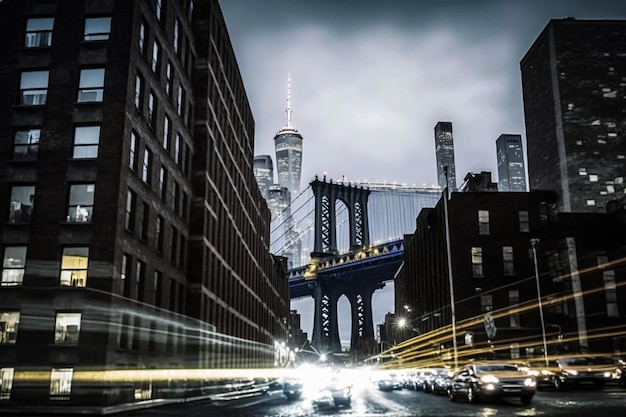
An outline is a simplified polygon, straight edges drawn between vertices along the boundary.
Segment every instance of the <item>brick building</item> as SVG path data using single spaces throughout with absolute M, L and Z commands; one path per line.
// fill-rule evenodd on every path
M 0 304 L 0 404 L 108 404 L 169 397 L 174 392 L 202 388 L 203 381 L 153 380 L 149 374 L 120 382 L 105 376 L 98 384 L 89 379 L 99 371 L 274 366 L 275 341 L 286 339 L 289 302 L 284 260 L 269 254 L 269 212 L 253 176 L 254 121 L 222 15 L 217 0 L 6 0 L 0 4 L 0 167 L 0 204 L 4 209 L 0 240 L 3 262 Z M 30 380 L 19 377 L 26 370 L 38 373 L 40 379 Z

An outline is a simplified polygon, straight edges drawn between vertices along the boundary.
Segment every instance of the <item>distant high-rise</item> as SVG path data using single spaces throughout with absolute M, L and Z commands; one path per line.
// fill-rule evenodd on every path
M 561 20 L 551 20 L 547 25 L 521 61 L 521 69 L 527 141 L 529 184 L 531 190 L 544 189 L 556 189 L 558 196 L 557 206 L 561 211 L 582 212 L 604 212 L 607 202 L 624 197 L 626 190 L 624 180 L 626 173 L 626 115 L 624 111 L 626 91 L 626 20 L 579 20 L 568 18 Z
M 302 137 L 298 131 L 291 126 L 291 109 L 290 105 L 291 97 L 291 88 L 290 77 L 288 77 L 287 111 L 287 125 L 280 130 L 274 137 L 276 156 L 276 165 L 278 177 L 278 184 L 288 189 L 294 196 L 298 194 L 300 190 L 301 167 L 302 157 Z
M 496 140 L 498 175 L 498 191 L 516 191 L 523 192 L 527 191 L 524 159 L 523 152 L 521 135 L 513 134 L 503 134 Z
M 269 196 L 269 188 L 273 183 L 273 163 L 270 155 L 256 155 L 254 158 L 254 162 L 253 169 L 255 177 L 263 198 L 268 200 Z
M 441 188 L 448 186 L 449 190 L 456 190 L 456 184 L 453 138 L 452 123 L 450 122 L 438 122 L 434 128 L 435 134 L 435 145 L 437 169 L 438 183 Z M 446 172 L 446 166 L 447 168 L 447 175 Z

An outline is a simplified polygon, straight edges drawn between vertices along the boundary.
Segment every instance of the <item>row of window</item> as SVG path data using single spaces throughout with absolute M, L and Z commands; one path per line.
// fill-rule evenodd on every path
M 69 186 L 67 209 L 65 221 L 70 222 L 84 223 L 92 221 L 94 203 L 95 183 L 83 183 L 81 184 L 73 184 Z M 8 223 L 28 223 L 31 221 L 32 211 L 34 207 L 35 185 L 22 184 L 11 187 L 11 191 L 10 204 L 8 218 Z
M 54 344 L 78 344 L 81 321 L 81 313 L 77 312 L 57 312 L 55 321 Z M 12 344 L 16 343 L 20 316 L 20 311 L 2 311 L 0 314 L 0 343 L 5 343 Z
M 98 123 L 91 125 L 87 125 L 75 126 L 73 138 L 72 158 L 76 159 L 97 158 L 100 139 L 100 133 L 101 127 Z M 38 156 L 39 146 L 41 138 L 41 128 L 37 127 L 20 128 L 15 131 L 13 143 L 13 160 L 36 160 Z
M 471 247 L 472 276 L 475 277 L 484 277 L 483 270 L 483 252 L 482 247 Z M 513 246 L 503 246 L 502 249 L 503 274 L 506 276 L 510 276 L 515 275 L 515 269 L 513 251 Z
M 478 230 L 480 235 L 490 235 L 490 229 L 489 210 L 478 210 Z M 530 232 L 529 211 L 518 211 L 519 232 Z
M 28 48 L 45 47 L 50 47 L 52 44 L 52 37 L 54 25 L 55 17 L 39 17 L 35 18 L 28 18 L 26 24 L 25 42 L 24 46 Z M 109 39 L 111 24 L 111 17 L 86 17 L 84 22 L 83 41 L 100 41 Z
M 89 254 L 89 247 L 72 246 L 63 248 L 59 281 L 60 286 L 71 286 L 82 287 L 86 286 Z M 2 275 L 1 286 L 13 286 L 22 284 L 26 265 L 27 246 L 5 246 L 3 253 Z
M 31 106 L 36 106 L 45 105 L 47 101 L 47 97 L 49 80 L 49 70 L 26 70 L 21 72 L 20 79 L 20 93 L 18 101 L 20 105 Z M 80 103 L 103 102 L 105 68 L 83 68 L 80 72 L 78 91 L 76 101 Z

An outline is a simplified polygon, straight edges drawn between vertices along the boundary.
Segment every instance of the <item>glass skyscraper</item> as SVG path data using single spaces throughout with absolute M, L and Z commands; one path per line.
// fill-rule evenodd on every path
M 435 134 L 435 145 L 437 169 L 438 183 L 443 190 L 447 185 L 450 191 L 456 190 L 456 181 L 454 155 L 452 124 L 451 122 L 438 122 L 434 128 Z M 447 168 L 447 182 L 446 179 L 446 166 Z
M 497 156 L 498 178 L 498 191 L 519 191 L 523 192 L 527 191 L 526 184 L 526 178 L 523 152 L 521 135 L 515 134 L 503 134 L 496 140 Z
M 274 137 L 276 157 L 276 165 L 278 176 L 278 184 L 288 189 L 296 197 L 300 190 L 301 169 L 302 159 L 302 142 L 303 138 L 297 130 L 291 126 L 290 88 L 290 77 L 288 78 L 287 115 L 287 125 L 280 130 Z

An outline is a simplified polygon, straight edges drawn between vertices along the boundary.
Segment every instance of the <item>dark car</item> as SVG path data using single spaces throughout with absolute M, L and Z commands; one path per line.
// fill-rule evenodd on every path
M 529 361 L 529 369 L 528 373 L 536 378 L 537 385 L 537 389 L 540 389 L 542 387 L 552 387 L 554 384 L 554 377 L 560 373 L 560 369 L 557 362 L 553 360 L 548 360 L 547 365 L 545 360 L 537 360 L 535 361 Z
M 535 378 L 524 371 L 520 370 L 517 366 L 509 364 L 471 364 L 455 374 L 450 383 L 448 390 L 448 394 L 451 401 L 455 401 L 459 398 L 465 397 L 469 402 L 476 402 L 482 399 L 492 399 L 508 397 L 518 397 L 523 404 L 529 404 L 531 401 L 536 391 L 536 382 Z
M 313 406 L 318 409 L 325 408 L 329 408 L 346 406 L 350 406 L 351 402 L 351 386 L 339 381 L 331 381 L 330 383 L 322 387 L 312 401 Z
M 398 390 L 402 389 L 404 384 L 403 380 L 395 373 L 391 373 L 386 375 L 385 375 L 378 380 L 378 386 L 381 391 L 385 391 Z
M 283 382 L 283 393 L 288 400 L 295 400 L 300 398 L 302 393 L 303 386 L 302 381 L 295 379 L 288 379 Z
M 579 357 L 561 358 L 556 360 L 559 369 L 553 380 L 554 386 L 557 390 L 563 389 L 571 385 L 589 383 L 598 388 L 602 388 L 605 383 L 613 380 L 619 365 L 619 361 L 610 357 L 589 357 Z
M 436 395 L 445 394 L 447 393 L 449 388 L 452 381 L 452 378 L 447 371 L 441 371 L 436 374 L 433 379 L 431 379 L 429 391 Z

